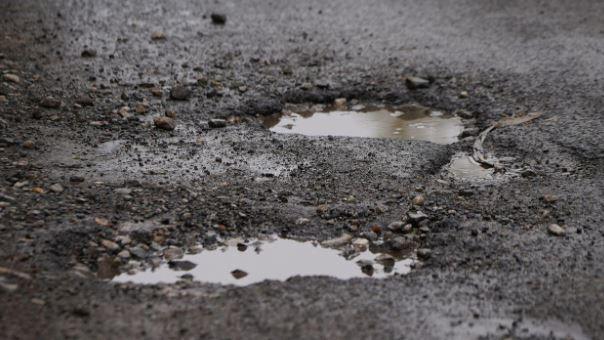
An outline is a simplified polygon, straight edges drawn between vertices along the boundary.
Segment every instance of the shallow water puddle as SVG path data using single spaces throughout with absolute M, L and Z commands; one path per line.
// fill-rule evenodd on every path
M 131 275 L 126 273 L 116 276 L 112 281 L 119 282 L 129 282 L 145 284 L 162 283 L 174 283 L 184 275 L 189 275 L 191 279 L 209 283 L 230 284 L 242 286 L 266 280 L 285 280 L 294 276 L 327 276 L 343 279 L 362 277 L 384 278 L 390 275 L 409 273 L 413 259 L 392 256 L 385 254 L 375 253 L 368 249 L 363 249 L 356 255 L 343 256 L 342 251 L 322 246 L 310 241 L 304 242 L 281 238 L 265 241 L 254 240 L 244 243 L 238 242 L 212 250 L 203 250 L 197 254 L 186 255 L 179 260 L 165 263 L 154 269 L 138 272 Z
M 264 118 L 263 124 L 273 132 L 282 133 L 292 133 L 313 136 L 341 136 L 400 139 L 429 141 L 440 144 L 450 144 L 457 141 L 459 134 L 464 130 L 460 117 L 414 104 L 408 104 L 397 106 L 371 106 L 355 105 L 350 107 L 345 105 L 335 106 L 316 105 L 312 106 L 290 106 L 281 114 Z
M 463 153 L 458 153 L 452 157 L 451 161 L 446 170 L 456 179 L 468 181 L 484 181 L 493 180 L 495 173 L 493 168 L 486 168 L 474 160 L 470 155 Z

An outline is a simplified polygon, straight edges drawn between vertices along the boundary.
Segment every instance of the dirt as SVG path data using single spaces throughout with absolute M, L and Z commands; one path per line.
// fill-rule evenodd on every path
M 0 323 L 3 338 L 162 338 L 456 339 L 479 338 L 604 338 L 604 214 L 602 90 L 604 75 L 604 4 L 597 1 L 342 1 L 217 2 L 195 1 L 63 1 L 5 0 L 0 3 Z M 216 239 L 277 234 L 298 239 L 325 241 L 349 232 L 356 237 L 380 232 L 393 222 L 410 222 L 419 210 L 428 217 L 412 224 L 422 262 L 406 275 L 385 278 L 340 280 L 326 276 L 298 276 L 282 281 L 265 281 L 243 287 L 185 281 L 171 284 L 145 285 L 112 283 L 102 277 L 124 268 L 123 251 L 142 256 L 136 261 L 152 261 L 154 252 L 214 245 Z M 281 112 L 289 104 L 332 104 L 338 98 L 391 105 L 417 104 L 450 113 L 464 109 L 473 128 L 457 143 L 443 145 L 422 141 L 272 133 L 262 125 L 262 117 Z M 452 178 L 446 168 L 455 154 L 471 154 L 476 135 L 504 117 L 542 111 L 539 119 L 491 130 L 483 148 L 519 171 L 503 181 L 465 181 Z M 429 84 L 408 87 L 408 76 L 426 79 Z M 552 236 L 547 226 L 559 225 L 565 232 Z M 420 206 L 411 202 L 419 193 L 426 199 Z

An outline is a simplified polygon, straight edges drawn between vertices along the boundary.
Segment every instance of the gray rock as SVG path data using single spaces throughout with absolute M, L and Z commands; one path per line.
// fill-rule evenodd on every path
M 97 56 L 97 51 L 93 49 L 86 49 L 82 51 L 81 56 L 85 58 L 93 58 Z
M 117 255 L 119 258 L 124 259 L 129 259 L 131 256 L 130 252 L 127 250 L 121 250 Z
M 63 186 L 57 183 L 50 186 L 49 188 L 52 192 L 59 193 L 63 192 L 64 190 Z
M 108 250 L 113 251 L 120 249 L 120 246 L 116 243 L 110 240 L 101 240 L 101 245 Z
M 223 25 L 226 23 L 227 19 L 226 15 L 221 13 L 212 13 L 211 16 L 212 23 L 218 25 Z
M 147 251 L 140 246 L 136 246 L 129 249 L 129 250 L 131 254 L 132 255 L 138 258 L 143 259 L 147 257 Z
M 170 98 L 174 100 L 188 100 L 192 93 L 192 92 L 188 87 L 180 85 L 176 85 L 178 86 L 173 87 L 170 92 Z
M 476 136 L 480 133 L 480 129 L 476 127 L 468 127 L 463 130 L 459 136 L 461 138 Z
M 222 128 L 226 127 L 227 123 L 226 120 L 222 119 L 210 119 L 208 123 L 208 126 L 211 128 Z
M 405 238 L 401 236 L 398 236 L 388 241 L 388 245 L 391 250 L 398 251 L 403 250 L 409 248 L 409 244 Z
M 49 96 L 44 98 L 40 101 L 39 105 L 44 108 L 55 109 L 57 109 L 61 107 L 61 101 Z
M 401 221 L 394 221 L 387 226 L 387 229 L 393 232 L 401 232 L 405 224 Z
M 417 250 L 417 254 L 418 258 L 423 259 L 427 259 L 431 257 L 432 253 L 432 252 L 430 249 L 426 248 L 421 248 Z
M 454 114 L 463 119 L 470 119 L 474 118 L 474 114 L 472 112 L 462 109 L 455 111 L 455 113 Z
M 419 194 L 420 195 L 417 195 L 413 198 L 412 203 L 414 205 L 420 206 L 424 204 L 425 202 L 425 197 L 423 195 Z
M 405 83 L 408 88 L 413 90 L 416 89 L 424 88 L 428 88 L 430 84 L 430 81 L 419 77 L 409 76 L 405 78 Z
M 17 75 L 11 74 L 5 74 L 4 77 L 4 79 L 13 83 L 18 84 L 22 81 L 20 79 Z
M 549 233 L 550 234 L 556 236 L 563 236 L 566 234 L 566 230 L 557 224 L 550 224 L 547 229 Z
M 231 271 L 231 275 L 236 279 L 240 279 L 248 275 L 248 273 L 242 270 L 238 269 Z
M 170 131 L 174 130 L 176 125 L 174 120 L 171 118 L 163 116 L 159 116 L 161 117 L 155 117 L 154 119 L 154 123 L 156 127 L 163 130 Z
M 171 246 L 163 251 L 163 254 L 166 259 L 166 260 L 170 261 L 182 258 L 184 254 L 182 250 L 180 248 Z
M 196 264 L 190 261 L 169 261 L 168 265 L 170 269 L 180 271 L 189 271 L 193 269 L 197 266 Z
M 409 219 L 409 221 L 413 223 L 417 223 L 429 217 L 428 216 L 428 215 L 419 210 L 412 212 L 408 212 L 407 215 Z

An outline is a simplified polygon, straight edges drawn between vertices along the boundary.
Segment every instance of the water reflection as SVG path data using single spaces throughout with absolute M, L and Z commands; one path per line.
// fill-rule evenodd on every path
M 456 142 L 463 129 L 461 119 L 454 115 L 430 109 L 422 106 L 410 104 L 396 107 L 375 107 L 353 106 L 350 110 L 346 107 L 326 107 L 318 106 L 303 108 L 298 107 L 291 110 L 286 110 L 283 114 L 266 117 L 263 122 L 266 127 L 277 133 L 294 133 L 312 136 L 344 136 L 378 138 L 388 138 L 429 141 L 440 144 L 448 144 Z
M 311 241 L 302 242 L 289 239 L 278 238 L 268 241 L 255 240 L 247 243 L 240 242 L 212 250 L 204 250 L 197 254 L 186 255 L 178 262 L 187 264 L 184 270 L 171 270 L 180 266 L 164 264 L 155 269 L 138 272 L 133 275 L 124 273 L 114 278 L 115 282 L 129 282 L 149 284 L 154 283 L 174 283 L 184 274 L 191 275 L 193 279 L 211 283 L 246 285 L 266 280 L 285 280 L 294 276 L 327 276 L 343 279 L 366 277 L 382 278 L 396 273 L 404 274 L 409 272 L 413 260 L 395 257 L 384 254 L 375 253 L 368 249 L 353 255 L 342 256 L 340 250 L 323 247 Z

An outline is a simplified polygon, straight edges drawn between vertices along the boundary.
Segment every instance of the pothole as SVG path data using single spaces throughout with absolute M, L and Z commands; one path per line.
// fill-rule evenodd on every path
M 263 121 L 264 126 L 277 133 L 289 133 L 313 136 L 341 136 L 375 138 L 385 138 L 428 141 L 439 144 L 450 144 L 456 142 L 464 129 L 461 118 L 453 114 L 429 108 L 416 104 L 407 104 L 395 106 L 377 105 L 350 105 L 344 102 L 337 103 L 333 105 L 288 105 L 282 114 L 265 117 Z
M 342 279 L 360 278 L 364 277 L 383 278 L 393 275 L 409 273 L 414 260 L 411 256 L 413 249 L 407 249 L 394 252 L 385 250 L 382 245 L 371 243 L 366 239 L 336 239 L 322 245 L 314 241 L 300 241 L 273 236 L 263 239 L 252 239 L 245 241 L 241 239 L 228 240 L 218 247 L 197 250 L 192 253 L 159 263 L 154 268 L 141 271 L 132 270 L 128 273 L 123 273 L 113 278 L 113 282 L 129 282 L 142 284 L 171 283 L 184 279 L 209 283 L 228 284 L 243 286 L 267 280 L 284 280 L 296 276 L 327 276 Z M 164 251 L 164 258 L 171 258 L 169 251 Z M 329 246 L 339 246 L 337 249 Z

